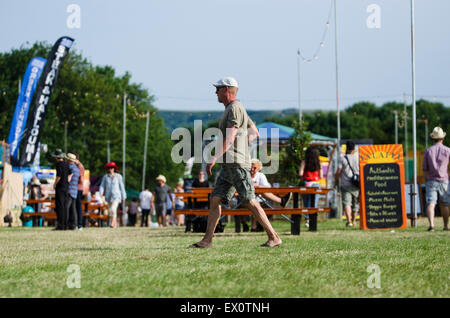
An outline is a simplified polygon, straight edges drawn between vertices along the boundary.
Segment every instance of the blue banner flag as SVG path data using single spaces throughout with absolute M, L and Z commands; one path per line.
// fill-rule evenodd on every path
M 10 154 L 13 159 L 17 159 L 19 146 L 22 139 L 22 135 L 27 121 L 29 109 L 33 95 L 42 72 L 46 63 L 46 59 L 39 57 L 34 57 L 28 64 L 18 97 L 8 139 L 8 143 L 10 146 Z

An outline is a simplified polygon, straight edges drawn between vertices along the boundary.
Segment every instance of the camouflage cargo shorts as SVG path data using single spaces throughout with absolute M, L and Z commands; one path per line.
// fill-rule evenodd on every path
M 223 167 L 217 180 L 213 190 L 211 196 L 216 196 L 222 198 L 223 203 L 227 203 L 231 200 L 236 190 L 239 195 L 242 202 L 247 202 L 255 198 L 254 189 L 253 183 L 250 176 L 250 171 L 247 169 L 232 166 L 230 167 Z

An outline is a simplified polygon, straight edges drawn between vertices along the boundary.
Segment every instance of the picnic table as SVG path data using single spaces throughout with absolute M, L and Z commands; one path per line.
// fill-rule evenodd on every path
M 293 192 L 293 208 L 268 208 L 264 209 L 267 215 L 291 215 L 291 234 L 296 235 L 300 235 L 300 229 L 301 215 L 310 214 L 309 226 L 311 231 L 317 231 L 317 213 L 328 213 L 331 211 L 330 207 L 320 207 L 312 208 L 300 207 L 299 200 L 301 194 L 312 194 L 325 195 L 332 189 L 323 189 L 311 187 L 294 186 L 296 187 L 282 187 L 278 188 L 266 187 L 261 187 L 255 188 L 255 194 L 258 195 L 265 193 L 272 193 L 279 196 L 283 196 Z M 188 202 L 188 209 L 175 210 L 175 214 L 195 215 L 199 216 L 201 215 L 205 216 L 209 215 L 209 209 L 199 209 L 195 208 L 197 202 L 209 202 L 209 196 L 214 188 L 190 188 L 188 192 L 174 193 L 178 197 L 183 197 L 183 201 Z M 249 209 L 239 208 L 232 209 L 222 209 L 222 215 L 232 215 L 236 216 L 245 215 L 253 215 Z M 240 226 L 239 217 L 236 223 L 236 231 Z
M 99 221 L 99 225 L 103 227 L 103 222 L 107 222 L 109 219 L 108 215 L 102 213 L 109 208 L 107 204 L 96 204 L 92 201 L 82 200 L 82 208 L 84 220 L 88 219 L 97 220 Z M 29 200 L 26 200 L 27 205 L 33 204 L 46 203 L 51 203 L 47 206 L 51 211 L 46 212 L 42 211 L 28 212 L 23 212 L 23 217 L 32 217 L 30 218 L 42 217 L 46 220 L 56 220 L 57 216 L 55 210 L 56 205 L 54 199 L 33 199 Z M 99 210 L 99 213 L 95 213 L 96 210 Z

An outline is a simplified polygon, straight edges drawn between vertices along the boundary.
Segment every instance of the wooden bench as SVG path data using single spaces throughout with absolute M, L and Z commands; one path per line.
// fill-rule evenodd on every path
M 100 205 L 96 204 L 92 204 L 92 201 L 82 200 L 82 210 L 84 206 L 84 211 L 82 214 L 84 219 L 91 220 L 97 220 L 100 222 L 99 226 L 103 226 L 103 222 L 108 222 L 109 218 L 109 215 L 104 215 L 103 211 L 109 209 L 107 204 Z M 54 211 L 45 212 L 40 211 L 32 212 L 23 212 L 23 217 L 42 217 L 46 220 L 56 220 L 57 218 L 55 210 L 55 199 L 45 199 L 43 200 L 27 200 L 26 202 L 27 204 L 50 203 L 49 208 Z M 92 211 L 99 210 L 98 214 Z
M 328 193 L 332 189 L 323 189 L 312 187 L 291 187 L 275 188 L 259 187 L 255 189 L 255 194 L 272 193 L 281 196 L 293 193 L 293 208 L 268 208 L 264 209 L 267 215 L 291 215 L 291 234 L 296 235 L 300 235 L 300 229 L 301 215 L 307 214 L 310 215 L 310 220 L 309 225 L 311 231 L 317 231 L 317 213 L 328 213 L 332 211 L 329 207 L 311 208 L 300 208 L 299 199 L 301 194 L 318 194 L 323 195 Z M 209 202 L 209 197 L 212 191 L 212 188 L 190 188 L 192 192 L 174 193 L 178 197 L 183 197 L 188 203 L 188 209 L 179 210 L 175 210 L 175 214 L 195 215 L 209 216 L 209 210 L 205 209 L 199 209 L 193 208 L 200 198 Z M 232 215 L 236 216 L 245 215 L 252 215 L 252 212 L 247 209 L 222 209 L 222 215 Z M 236 231 L 240 232 L 240 221 L 238 217 L 236 220 Z
M 23 216 L 26 217 L 43 217 L 44 219 L 48 219 L 53 220 L 57 219 L 56 213 L 54 212 L 23 212 Z

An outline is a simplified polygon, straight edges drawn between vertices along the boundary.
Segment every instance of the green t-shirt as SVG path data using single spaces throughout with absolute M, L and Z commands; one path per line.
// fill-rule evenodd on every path
M 251 120 L 243 106 L 239 101 L 234 101 L 227 105 L 223 114 L 219 122 L 219 129 L 221 130 L 224 140 L 226 139 L 226 130 L 230 127 L 235 127 L 238 129 L 234 145 L 228 149 L 227 153 L 223 155 L 222 161 L 224 165 L 231 166 L 235 166 L 243 168 L 250 169 L 251 165 L 248 144 L 248 128 L 255 124 Z

